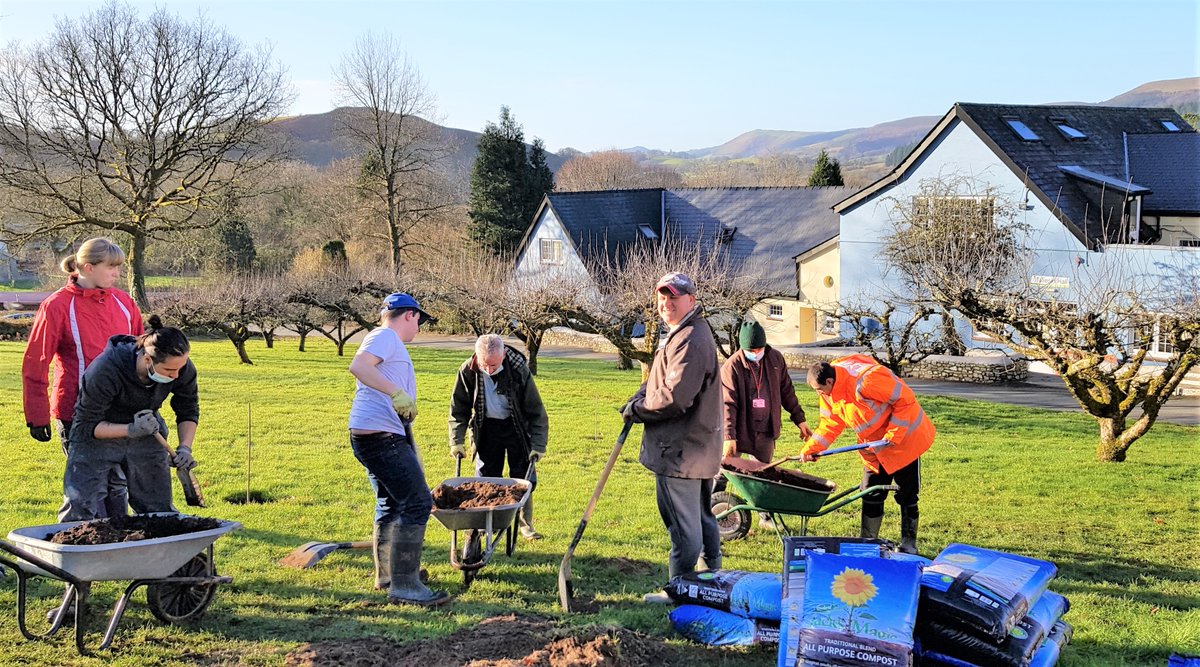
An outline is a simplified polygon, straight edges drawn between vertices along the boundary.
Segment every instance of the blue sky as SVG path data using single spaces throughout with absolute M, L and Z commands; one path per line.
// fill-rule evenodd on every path
M 552 151 L 568 146 L 588 151 L 637 145 L 676 151 L 717 145 L 751 129 L 823 131 L 860 127 L 914 115 L 941 115 L 956 101 L 1019 103 L 1102 101 L 1148 81 L 1200 76 L 1200 52 L 1197 47 L 1198 3 L 1192 0 L 1038 0 L 901 2 L 810 0 L 787 2 L 461 2 L 250 0 L 132 2 L 147 14 L 158 4 L 189 18 L 200 10 L 248 44 L 269 43 L 299 92 L 293 113 L 320 113 L 334 107 L 330 71 L 357 37 L 371 30 L 397 36 L 437 97 L 442 124 L 479 131 L 507 103 L 530 137 L 541 136 Z M 49 34 L 56 16 L 79 17 L 101 4 L 90 0 L 0 0 L 0 42 L 34 42 Z

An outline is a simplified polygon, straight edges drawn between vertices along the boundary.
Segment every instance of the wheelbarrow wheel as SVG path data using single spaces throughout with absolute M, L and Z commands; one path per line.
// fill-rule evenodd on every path
M 722 541 L 729 541 L 744 538 L 749 532 L 751 528 L 751 511 L 742 509 L 731 513 L 718 521 L 720 537 Z M 712 514 L 718 515 L 735 506 L 746 504 L 739 497 L 727 492 L 713 493 L 711 504 Z
M 195 620 L 202 615 L 214 598 L 217 584 L 176 584 L 168 583 L 150 584 L 146 586 L 147 603 L 152 615 L 164 623 L 177 624 Z M 203 577 L 215 574 L 215 570 L 210 573 L 207 553 L 200 553 L 174 573 L 172 577 Z

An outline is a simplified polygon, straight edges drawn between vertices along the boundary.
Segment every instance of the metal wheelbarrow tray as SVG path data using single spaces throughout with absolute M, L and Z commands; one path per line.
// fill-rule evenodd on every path
M 497 477 L 454 477 L 441 482 L 452 489 L 468 482 L 484 482 L 504 486 L 516 486 L 525 490 L 520 502 L 496 506 L 464 509 L 434 509 L 431 514 L 451 532 L 450 559 L 452 566 L 463 572 L 464 584 L 469 586 L 478 571 L 487 564 L 494 552 L 499 540 L 499 533 L 504 533 L 506 555 L 511 555 L 515 549 L 517 534 L 515 526 L 519 512 L 525 505 L 531 495 L 532 485 L 528 480 Z M 458 534 L 462 530 L 471 531 L 459 557 Z
M 212 529 L 153 539 L 94 545 L 70 545 L 51 543 L 46 538 L 55 533 L 85 522 L 69 522 L 14 529 L 0 545 L 0 562 L 12 568 L 18 577 L 18 626 L 25 639 L 33 640 L 54 635 L 63 625 L 73 605 L 76 649 L 82 654 L 88 653 L 85 646 L 86 604 L 92 582 L 133 580 L 114 606 L 100 649 L 109 648 L 131 595 L 140 587 L 147 586 L 147 604 L 152 614 L 163 622 L 175 624 L 198 618 L 212 601 L 216 585 L 232 582 L 232 578 L 216 576 L 212 544 L 222 535 L 242 526 L 238 522 L 219 520 L 221 525 Z M 29 632 L 26 623 L 27 581 L 36 576 L 63 581 L 67 584 L 63 599 L 48 631 L 40 635 Z
M 872 492 L 897 490 L 896 485 L 879 485 L 866 488 L 852 487 L 831 496 L 836 489 L 836 484 L 828 480 L 811 481 L 804 486 L 789 485 L 726 469 L 721 471 L 728 481 L 728 492 L 714 495 L 713 511 L 719 523 L 736 512 L 741 527 L 730 530 L 722 529 L 722 540 L 737 539 L 744 536 L 749 529 L 751 512 L 763 512 L 769 514 L 775 525 L 775 531 L 781 540 L 791 531 L 783 520 L 784 516 L 799 516 L 801 520 L 799 535 L 806 535 L 808 519 L 822 516 L 853 502 Z

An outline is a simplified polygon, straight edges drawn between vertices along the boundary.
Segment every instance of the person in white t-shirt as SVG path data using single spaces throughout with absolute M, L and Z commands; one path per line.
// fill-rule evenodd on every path
M 405 345 L 416 337 L 420 325 L 432 319 L 411 295 L 395 292 L 385 299 L 381 311 L 381 325 L 365 337 L 348 369 L 357 381 L 349 418 L 350 440 L 355 456 L 364 466 L 376 496 L 374 536 L 375 584 L 377 589 L 388 589 L 388 602 L 433 606 L 448 602 L 450 597 L 446 592 L 429 590 L 420 580 L 420 563 L 427 523 L 431 514 L 432 498 L 410 430 L 412 420 L 416 417 L 416 385 L 413 365 Z

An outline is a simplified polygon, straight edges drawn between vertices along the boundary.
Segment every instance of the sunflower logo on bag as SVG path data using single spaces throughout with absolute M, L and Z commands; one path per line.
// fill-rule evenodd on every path
M 873 576 L 861 569 L 846 567 L 843 571 L 834 577 L 831 587 L 831 594 L 849 607 L 845 628 L 847 632 L 852 630 L 854 611 L 855 607 L 863 607 L 876 596 L 878 590 L 873 581 Z M 874 620 L 874 616 L 864 613 L 859 615 L 861 620 Z

